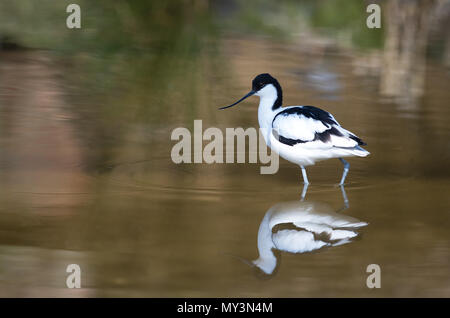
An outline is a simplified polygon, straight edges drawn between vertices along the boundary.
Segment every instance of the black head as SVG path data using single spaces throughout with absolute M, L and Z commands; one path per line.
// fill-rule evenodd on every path
M 275 87 L 280 86 L 277 80 L 267 73 L 262 73 L 264 74 L 260 74 L 255 77 L 252 82 L 252 90 L 255 92 L 259 91 L 267 85 L 269 84 L 273 84 Z
M 228 106 L 222 107 L 219 109 L 225 109 L 236 105 L 245 99 L 255 94 L 259 96 L 258 92 L 265 87 L 270 84 L 271 84 L 276 88 L 277 92 L 277 98 L 273 104 L 272 109 L 276 109 L 282 106 L 282 92 L 281 87 L 277 80 L 268 73 L 258 74 L 253 80 L 252 83 L 252 90 L 246 95 L 236 102 Z

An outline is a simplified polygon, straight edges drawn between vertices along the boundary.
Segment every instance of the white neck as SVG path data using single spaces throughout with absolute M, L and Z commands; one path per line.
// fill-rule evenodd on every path
M 277 90 L 272 84 L 268 84 L 254 95 L 260 96 L 260 102 L 258 110 L 258 119 L 260 128 L 266 131 L 270 131 L 272 127 L 272 122 L 274 117 L 280 109 L 273 110 L 272 108 L 274 104 L 277 99 Z M 266 137 L 266 134 L 263 135 Z M 267 143 L 267 137 L 266 140 Z

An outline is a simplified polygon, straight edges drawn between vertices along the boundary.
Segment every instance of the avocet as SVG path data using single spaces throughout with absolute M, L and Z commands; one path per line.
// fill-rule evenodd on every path
M 225 109 L 236 105 L 252 95 L 260 96 L 260 101 L 258 112 L 258 121 L 267 145 L 285 159 L 301 167 L 304 184 L 309 185 L 305 167 L 314 164 L 319 161 L 337 157 L 344 165 L 344 170 L 339 184 L 343 185 L 349 170 L 350 164 L 342 158 L 354 156 L 364 157 L 370 154 L 360 146 L 366 145 L 359 137 L 342 127 L 330 113 L 314 106 L 296 106 L 282 107 L 282 89 L 277 80 L 268 73 L 264 73 L 255 77 L 252 82 L 252 90 L 238 101 L 228 106 L 219 109 Z

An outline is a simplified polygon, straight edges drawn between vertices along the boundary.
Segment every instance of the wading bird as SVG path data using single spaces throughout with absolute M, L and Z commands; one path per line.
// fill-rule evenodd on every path
M 255 77 L 252 82 L 252 89 L 249 93 L 233 104 L 219 109 L 225 109 L 236 105 L 245 99 L 253 95 L 260 96 L 260 101 L 258 112 L 258 121 L 267 145 L 285 159 L 301 167 L 303 179 L 306 187 L 309 183 L 306 172 L 305 166 L 313 165 L 318 161 L 334 158 L 338 158 L 344 164 L 344 169 L 339 186 L 344 184 L 350 165 L 343 157 L 357 156 L 362 157 L 369 155 L 368 151 L 359 146 L 367 145 L 357 136 L 342 127 L 331 114 L 319 108 L 312 106 L 296 106 L 282 107 L 282 89 L 278 81 L 269 74 L 265 73 Z

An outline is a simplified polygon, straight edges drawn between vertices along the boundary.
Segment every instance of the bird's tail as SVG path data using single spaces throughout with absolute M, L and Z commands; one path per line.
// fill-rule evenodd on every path
M 356 147 L 352 149 L 352 153 L 357 156 L 361 157 L 365 157 L 369 155 L 371 153 L 369 152 L 363 148 L 359 146 L 356 146 Z
M 336 147 L 334 148 L 339 149 L 339 155 L 342 156 L 354 156 L 365 157 L 369 155 L 370 153 L 366 150 L 359 146 L 355 146 L 357 147 Z

